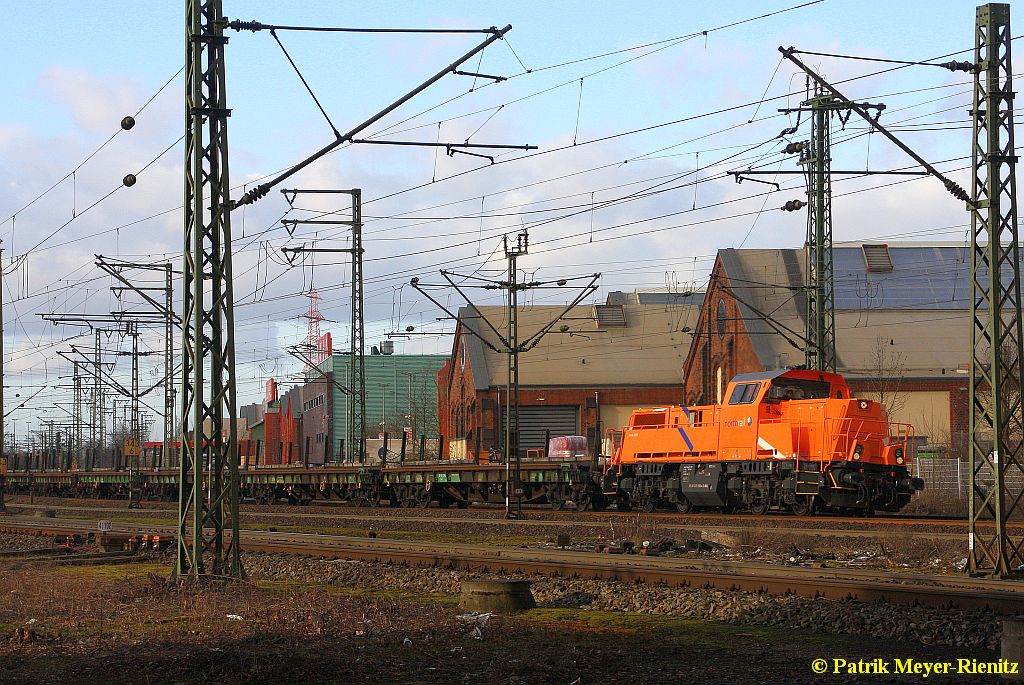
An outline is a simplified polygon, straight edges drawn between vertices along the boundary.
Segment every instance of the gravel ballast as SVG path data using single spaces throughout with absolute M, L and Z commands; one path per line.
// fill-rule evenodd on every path
M 1000 630 L 998 617 L 993 613 L 882 604 L 870 604 L 736 591 L 682 588 L 613 581 L 532 577 L 532 591 L 539 606 L 575 606 L 593 609 L 661 614 L 747 625 L 782 626 L 820 633 L 862 635 L 926 644 L 991 649 L 998 649 Z M 457 595 L 462 580 L 488 578 L 489 574 L 471 573 L 435 568 L 422 568 L 361 561 L 337 561 L 268 554 L 244 554 L 246 572 L 254 579 L 288 580 L 365 589 Z

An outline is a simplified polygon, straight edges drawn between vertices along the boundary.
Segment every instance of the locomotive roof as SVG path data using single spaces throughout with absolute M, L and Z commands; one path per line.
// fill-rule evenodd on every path
M 830 382 L 843 381 L 842 377 L 832 373 L 806 369 L 778 369 L 762 372 L 755 372 L 736 375 L 732 380 L 734 383 L 772 380 L 781 376 L 804 379 L 815 376 L 822 380 L 826 380 Z
M 736 375 L 732 380 L 737 383 L 744 382 L 762 381 L 767 380 L 772 380 L 784 374 L 789 370 L 786 369 L 778 369 L 778 370 L 740 374 Z

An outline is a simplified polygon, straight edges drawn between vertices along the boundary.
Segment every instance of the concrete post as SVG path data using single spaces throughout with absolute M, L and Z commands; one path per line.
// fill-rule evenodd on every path
M 1002 619 L 1001 652 L 1000 657 L 1012 663 L 1024 664 L 1024 616 Z M 1004 680 L 1015 682 L 1024 682 L 1024 674 L 1004 674 Z

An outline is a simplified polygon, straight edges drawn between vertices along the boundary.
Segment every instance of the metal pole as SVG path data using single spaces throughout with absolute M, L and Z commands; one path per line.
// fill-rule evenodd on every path
M 245 576 L 240 557 L 238 452 L 237 448 L 234 331 L 232 276 L 227 121 L 230 112 L 226 102 L 224 53 L 227 42 L 221 0 L 186 0 L 186 67 L 185 106 L 186 121 L 184 205 L 184 244 L 182 406 L 178 542 L 176 572 L 179 577 L 190 576 L 196 579 L 209 574 L 239 578 Z M 209 471 L 204 483 L 204 466 Z
M 83 391 L 82 380 L 79 370 L 79 362 L 73 363 L 73 423 L 74 429 L 73 444 L 73 452 L 75 456 L 76 467 L 81 467 L 82 455 L 82 435 L 83 431 L 82 410 Z
M 968 572 L 1003 577 L 1019 573 L 1024 563 L 1024 536 L 1010 533 L 1006 524 L 1024 509 L 1021 479 L 1024 475 L 1021 416 L 1024 385 L 1024 331 L 1022 327 L 1020 276 L 1021 271 L 1016 195 L 1010 16 L 1010 4 L 995 3 L 977 7 L 976 23 L 974 109 L 973 182 L 969 209 L 971 213 L 972 292 L 971 305 L 971 381 L 969 386 L 970 464 L 971 473 Z
M 165 336 L 164 359 L 165 363 L 164 384 L 164 410 L 163 443 L 161 453 L 158 457 L 157 468 L 172 465 L 173 443 L 175 439 L 174 431 L 175 409 L 174 354 L 175 323 L 173 313 L 173 277 L 172 264 L 166 263 L 165 268 Z
M 3 300 L 2 294 L 3 286 L 3 270 L 2 249 L 0 249 L 0 460 L 2 468 L 0 472 L 0 512 L 7 512 L 4 501 L 5 475 L 7 468 L 5 445 L 5 430 L 3 393 L 5 377 L 3 337 L 4 333 Z
M 814 97 L 800 104 L 812 108 L 811 142 L 806 154 L 799 162 L 804 165 L 808 198 L 808 213 L 807 236 L 805 245 L 807 278 L 806 320 L 808 345 L 805 349 L 806 368 L 834 372 L 836 368 L 833 284 L 830 153 L 830 116 L 835 98 L 816 82 Z
M 518 283 L 516 261 L 518 256 L 527 253 L 528 245 L 528 235 L 525 231 L 516 237 L 516 246 L 509 247 L 507 236 L 504 240 L 504 244 L 508 267 L 507 283 L 508 359 L 506 398 L 506 472 L 508 476 L 509 464 L 513 458 L 515 463 L 512 485 L 516 501 L 515 511 L 512 510 L 510 499 L 506 496 L 506 518 L 522 518 L 522 501 L 523 491 L 521 479 L 521 453 L 519 441 L 519 355 L 521 350 L 518 335 L 518 292 L 520 288 Z M 506 492 L 510 484 L 506 479 Z

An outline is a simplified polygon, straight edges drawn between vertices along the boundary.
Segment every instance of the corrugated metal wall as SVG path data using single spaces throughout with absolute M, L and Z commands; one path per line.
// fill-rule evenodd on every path
M 389 424 L 402 427 L 415 423 L 416 434 L 426 434 L 428 439 L 435 438 L 437 431 L 437 402 L 436 373 L 448 359 L 447 355 L 366 355 L 365 360 L 366 406 L 367 435 L 375 436 L 380 432 L 382 415 L 387 417 Z M 335 452 L 338 453 L 339 441 L 347 435 L 348 415 L 348 396 L 334 387 L 333 435 Z M 335 354 L 331 361 L 340 383 L 347 386 L 349 382 L 350 359 L 348 355 Z M 408 415 L 415 415 L 415 420 L 407 419 Z
M 534 449 L 543 449 L 548 429 L 552 437 L 574 435 L 578 435 L 579 425 L 578 406 L 555 406 L 521 406 L 519 423 L 520 435 L 519 445 L 521 450 Z

